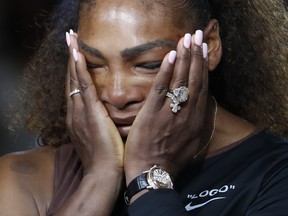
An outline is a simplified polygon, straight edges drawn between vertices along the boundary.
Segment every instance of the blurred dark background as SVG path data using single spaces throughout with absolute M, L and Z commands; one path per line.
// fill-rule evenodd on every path
M 24 131 L 19 131 L 12 135 L 7 128 L 7 122 L 10 109 L 10 105 L 13 105 L 13 100 L 15 97 L 15 88 L 24 67 L 32 56 L 44 35 L 44 22 L 51 13 L 54 8 L 60 3 L 60 0 L 1 0 L 0 5 L 0 156 L 9 152 L 22 150 L 32 148 L 36 145 L 37 134 L 30 134 Z

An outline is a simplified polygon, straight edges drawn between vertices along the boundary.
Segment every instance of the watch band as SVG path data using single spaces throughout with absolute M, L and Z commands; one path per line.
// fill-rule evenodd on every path
M 128 186 L 126 191 L 124 195 L 125 200 L 126 204 L 129 204 L 130 201 L 133 196 L 142 190 L 147 189 L 147 188 L 149 185 L 147 181 L 147 173 L 145 172 L 133 179 Z

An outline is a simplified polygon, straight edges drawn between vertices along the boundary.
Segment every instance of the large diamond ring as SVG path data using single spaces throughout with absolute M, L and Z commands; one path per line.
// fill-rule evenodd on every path
M 185 86 L 181 86 L 181 87 L 174 89 L 171 93 L 169 90 L 165 95 L 171 99 L 173 103 L 170 104 L 171 109 L 173 113 L 176 113 L 181 109 L 180 104 L 181 103 L 186 102 L 188 99 L 189 93 L 189 89 Z
M 70 92 L 69 96 L 72 97 L 72 96 L 81 92 L 79 88 L 78 88 L 74 89 L 74 90 Z

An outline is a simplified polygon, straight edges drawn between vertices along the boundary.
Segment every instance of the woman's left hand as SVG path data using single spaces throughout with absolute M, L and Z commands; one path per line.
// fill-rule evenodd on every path
M 195 155 L 202 137 L 203 127 L 205 118 L 208 89 L 207 45 L 202 43 L 203 33 L 198 31 L 195 37 L 191 40 L 191 35 L 187 35 L 179 41 L 177 48 L 177 56 L 174 61 L 175 50 L 166 55 L 149 94 L 147 100 L 138 114 L 129 133 L 126 144 L 125 149 L 124 167 L 127 183 L 144 171 L 149 169 L 155 164 L 175 175 L 186 164 L 193 159 L 193 155 Z M 178 88 L 185 85 L 189 90 L 189 97 L 187 101 L 180 104 L 181 108 L 176 114 L 172 112 L 170 106 L 172 100 L 166 96 L 167 90 Z

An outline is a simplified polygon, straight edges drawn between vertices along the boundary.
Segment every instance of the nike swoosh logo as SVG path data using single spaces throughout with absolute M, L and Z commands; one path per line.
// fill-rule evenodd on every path
M 196 205 L 192 205 L 192 202 L 191 202 L 185 207 L 186 211 L 191 211 L 198 208 L 202 207 L 207 204 L 211 202 L 217 200 L 224 199 L 227 197 L 218 197 L 211 199 L 207 201 L 204 203 Z

